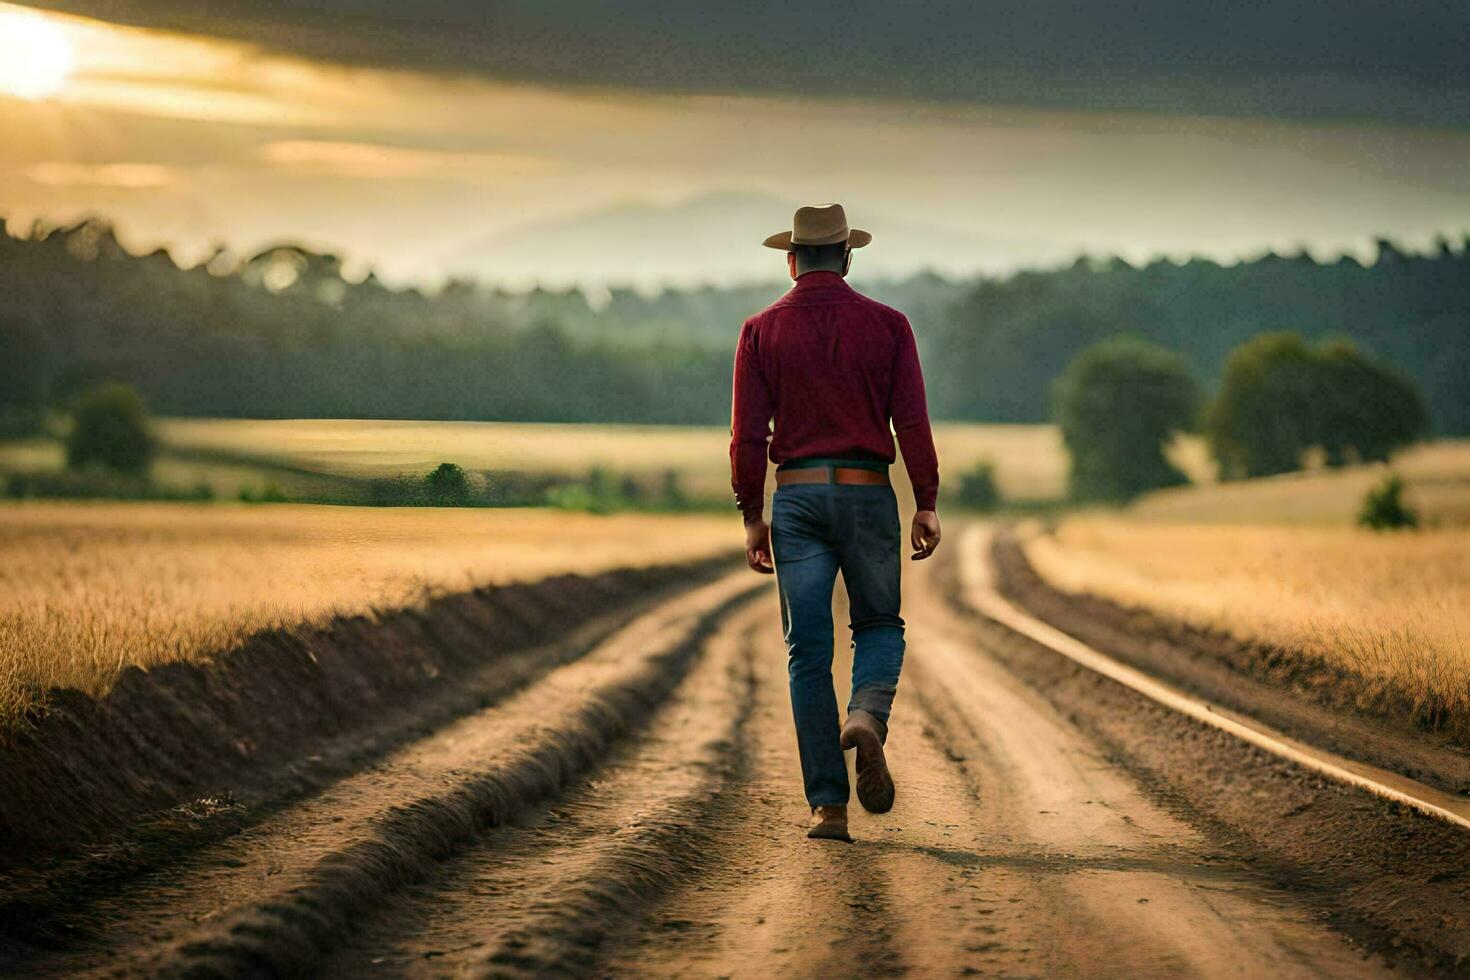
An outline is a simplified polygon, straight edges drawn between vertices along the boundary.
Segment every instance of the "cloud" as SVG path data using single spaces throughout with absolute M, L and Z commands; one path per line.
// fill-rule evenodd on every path
M 552 168 L 551 162 L 525 155 L 494 153 L 461 153 L 361 142 L 310 140 L 283 140 L 267 143 L 260 148 L 260 157 L 274 166 L 299 172 L 355 179 L 384 179 L 432 177 L 495 178 L 544 173 Z
M 600 0 L 448 0 L 407 8 L 381 0 L 305 0 L 284 5 L 243 0 L 33 0 L 34 5 L 120 22 L 240 39 L 273 50 L 328 61 L 518 81 L 674 92 L 765 93 L 1237 116 L 1354 117 L 1470 126 L 1470 5 L 1460 0 L 1421 0 L 1401 5 L 1372 0 L 1276 0 L 1268 4 L 1183 3 L 1178 0 L 1139 0 L 1126 4 L 1069 0 L 932 0 L 922 3 L 757 0 L 721 5 L 664 0 L 610 4 Z
M 171 168 L 157 164 L 139 163 L 86 164 L 53 161 L 35 164 L 25 169 L 23 175 L 34 182 L 53 187 L 86 187 L 132 189 L 145 189 L 165 186 L 174 183 L 175 175 Z

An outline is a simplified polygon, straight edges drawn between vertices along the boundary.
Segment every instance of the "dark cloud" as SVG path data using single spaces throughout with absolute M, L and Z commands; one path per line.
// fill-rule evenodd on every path
M 1279 117 L 1351 117 L 1470 126 L 1470 4 L 1462 0 L 1235 0 L 1033 0 L 903 3 L 894 0 L 698 2 L 679 0 L 610 3 L 603 0 L 282 0 L 35 0 L 34 5 L 116 21 L 248 40 L 266 48 L 334 61 L 522 81 L 684 92 L 736 92 L 956 101 L 985 104 Z

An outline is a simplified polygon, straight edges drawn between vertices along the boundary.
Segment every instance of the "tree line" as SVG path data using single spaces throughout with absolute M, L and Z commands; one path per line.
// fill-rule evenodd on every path
M 133 384 L 159 414 L 265 417 L 357 417 L 723 424 L 728 418 L 731 346 L 744 318 L 782 293 L 783 283 L 665 291 L 655 296 L 617 289 L 598 297 L 576 290 L 513 293 L 456 281 L 433 293 L 344 278 L 342 260 L 285 244 L 239 260 L 221 254 L 193 268 L 181 268 L 163 251 L 133 256 L 104 222 L 94 221 L 0 236 L 0 418 L 25 420 L 66 405 L 81 392 L 109 379 Z M 1470 259 L 1447 244 L 1429 255 L 1407 255 L 1385 241 L 1371 266 L 1347 258 L 1326 265 L 1301 254 L 1226 266 L 1205 260 L 1134 267 L 1118 260 L 1081 260 L 1066 269 L 1022 273 L 1003 280 L 949 280 L 930 275 L 856 285 L 911 316 L 924 355 L 933 416 L 940 419 L 1039 423 L 1051 418 L 1050 384 L 1082 350 L 1107 337 L 1127 332 L 1173 349 L 1205 388 L 1220 386 L 1230 350 L 1263 331 L 1296 330 L 1308 344 L 1337 335 L 1393 365 L 1425 393 L 1430 419 L 1439 432 L 1470 433 Z
M 1470 241 L 1454 247 L 1444 240 L 1429 254 L 1410 254 L 1380 240 L 1376 262 L 1364 264 L 1349 256 L 1324 264 L 1306 254 L 1270 255 L 1232 266 L 1198 258 L 1182 264 L 1161 260 L 1137 269 L 1120 260 L 1081 260 L 1065 270 L 1024 272 L 1008 279 L 979 282 L 932 330 L 928 346 L 942 354 L 942 374 L 934 379 L 936 408 L 946 417 L 1011 422 L 1041 421 L 1051 417 L 1050 384 L 1082 350 L 1117 334 L 1132 334 L 1177 352 L 1203 385 L 1212 390 L 1221 383 L 1230 352 L 1259 333 L 1296 332 L 1310 342 L 1338 336 L 1393 365 L 1424 392 L 1434 429 L 1447 435 L 1470 433 Z

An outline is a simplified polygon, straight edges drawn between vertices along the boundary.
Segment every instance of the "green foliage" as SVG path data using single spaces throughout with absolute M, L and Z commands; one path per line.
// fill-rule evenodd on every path
M 984 459 L 979 461 L 969 470 L 961 474 L 959 488 L 956 495 L 957 502 L 964 506 L 983 511 L 993 511 L 1001 505 L 1002 498 L 995 480 L 995 466 L 992 460 Z
M 631 497 L 636 496 L 636 485 L 626 478 L 620 480 L 613 474 L 601 466 L 593 466 L 584 482 L 563 484 L 549 489 L 546 496 L 546 504 L 559 509 L 585 511 L 593 513 L 611 513 L 628 508 L 632 502 Z
M 663 512 L 692 510 L 697 506 L 683 490 L 677 471 L 666 470 L 656 483 L 641 482 L 629 474 L 619 476 L 601 466 L 594 466 L 583 480 L 562 482 L 545 489 L 542 502 L 554 508 L 595 513 L 611 513 L 624 510 L 637 510 Z
M 546 489 L 544 503 L 549 507 L 562 510 L 584 512 L 606 512 L 606 501 L 599 501 L 585 484 L 573 482 L 557 485 Z
M 1418 526 L 1418 514 L 1403 501 L 1404 482 L 1396 473 L 1390 473 L 1366 495 L 1358 520 L 1359 525 L 1376 530 L 1412 529 Z
M 665 291 L 655 296 L 615 287 L 601 306 L 575 290 L 536 290 L 520 296 L 458 281 L 434 295 L 342 279 L 339 259 L 292 247 L 276 248 L 239 264 L 220 256 L 206 268 L 179 269 L 164 252 L 135 257 L 123 249 L 107 225 L 93 221 L 19 240 L 0 233 L 0 410 L 33 417 L 99 377 L 124 379 L 138 387 L 160 413 L 196 415 L 717 423 L 728 421 L 731 346 L 739 322 L 781 294 L 784 282 Z M 1226 267 L 1205 259 L 1134 268 L 1121 261 L 1083 259 L 1071 267 L 989 280 L 952 281 L 924 273 L 901 281 L 855 284 L 909 314 L 920 343 L 934 418 L 1034 423 L 1048 418 L 1047 386 L 1083 348 L 1128 329 L 1181 353 L 1214 384 L 1230 350 L 1261 331 L 1307 323 L 1352 338 L 1403 367 L 1424 391 L 1438 426 L 1446 433 L 1470 433 L 1470 256 L 1462 249 L 1444 249 L 1432 256 L 1385 250 L 1385 260 L 1367 267 L 1351 258 L 1324 265 L 1306 256 L 1271 256 Z
M 160 485 L 141 475 L 124 473 L 100 468 L 89 468 L 84 470 L 43 471 L 7 474 L 4 479 L 3 496 L 12 499 L 132 500 L 202 502 L 214 499 L 214 491 L 210 485 L 202 482 L 191 487 Z
M 662 479 L 660 509 L 671 511 L 683 511 L 691 508 L 692 503 L 682 485 L 679 472 L 673 469 L 669 469 L 664 472 Z
M 1148 490 L 1186 482 L 1186 478 L 1164 457 L 1163 447 L 1174 434 L 1194 428 L 1200 405 L 1200 391 L 1182 356 L 1140 338 L 1124 335 L 1100 343 L 1080 353 L 1054 385 L 1055 415 L 1071 457 L 1070 490 L 1075 498 L 1124 501 Z
M 238 494 L 240 501 L 246 503 L 286 503 L 289 499 L 285 492 L 275 482 L 268 482 L 258 491 L 248 487 L 242 487 Z
M 471 502 L 471 487 L 467 476 L 462 468 L 456 464 L 444 462 L 424 477 L 423 488 L 427 503 L 437 506 L 452 506 L 459 507 L 468 506 Z
M 1183 354 L 1198 371 L 1205 388 L 1217 388 L 1228 352 L 1259 333 L 1311 325 L 1318 333 L 1307 338 L 1314 342 L 1327 335 L 1342 335 L 1402 368 L 1424 392 L 1437 429 L 1445 434 L 1470 432 L 1470 251 L 1460 247 L 1431 254 L 1385 253 L 1385 261 L 1366 266 L 1353 258 L 1321 263 L 1306 255 L 1274 255 L 1227 266 L 1202 258 L 1180 264 L 1161 260 L 1136 269 L 1121 262 L 1085 259 L 1065 269 L 1020 273 L 1005 279 L 979 282 L 943 320 L 914 321 L 924 354 L 931 408 L 937 417 L 1004 422 L 1037 422 L 1047 418 L 1046 387 L 1082 349 L 1120 331 L 1132 331 Z
M 71 429 L 64 440 L 68 468 L 77 469 L 99 465 L 121 473 L 136 475 L 146 473 L 154 456 L 155 442 L 149 427 L 148 416 L 143 400 L 132 387 L 117 382 L 97 387 L 81 398 L 73 414 Z
M 1363 355 L 1351 341 L 1339 339 L 1313 346 L 1297 333 L 1264 333 L 1239 346 L 1228 358 L 1220 391 L 1210 410 L 1206 430 L 1223 478 L 1247 478 L 1287 472 L 1299 467 L 1305 450 L 1322 448 L 1329 465 L 1337 466 L 1354 459 L 1377 461 L 1428 433 L 1428 412 L 1417 389 L 1390 368 Z
M 1324 343 L 1320 350 L 1323 391 L 1319 437 L 1330 466 L 1340 466 L 1354 458 L 1361 461 L 1387 461 L 1392 452 L 1427 436 L 1431 425 L 1425 399 L 1417 386 L 1387 364 L 1365 356 L 1351 340 L 1337 339 Z

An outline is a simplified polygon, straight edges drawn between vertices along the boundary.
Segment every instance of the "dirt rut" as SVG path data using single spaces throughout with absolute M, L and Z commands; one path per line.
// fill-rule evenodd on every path
M 339 939 L 355 918 L 483 832 L 561 791 L 575 776 L 593 766 L 611 743 L 636 726 L 679 680 L 704 637 L 728 607 L 760 585 L 746 576 L 727 576 L 654 608 L 575 661 L 500 704 L 466 716 L 324 792 L 184 861 L 127 893 L 88 951 L 35 966 L 68 973 L 94 964 L 96 955 L 116 962 L 104 968 L 164 975 L 286 973 L 305 970 Z
M 1400 961 L 1367 948 L 1331 891 L 1292 879 L 1250 842 L 1202 813 L 1183 787 L 1177 795 L 1119 748 L 1119 731 L 1142 744 L 1183 737 L 1153 715 L 1117 716 L 1105 733 L 1056 687 L 1026 673 L 1025 657 L 943 600 L 944 563 L 906 565 L 907 661 L 888 746 L 899 794 L 891 814 L 851 813 L 855 845 L 807 841 L 776 601 L 766 580 L 742 571 L 649 609 L 577 661 L 554 669 L 522 691 L 426 736 L 314 797 L 131 887 L 104 915 L 93 942 L 33 966 L 71 973 L 371 976 L 1131 976 L 1382 976 Z M 1229 757 L 1256 808 L 1272 796 L 1245 760 Z M 851 656 L 840 643 L 835 661 L 841 696 Z
M 888 750 L 899 785 L 897 804 L 887 816 L 853 813 L 854 846 L 808 844 L 799 837 L 798 769 L 790 733 L 777 637 L 760 658 L 746 805 L 729 831 L 739 845 L 713 858 L 707 874 L 666 898 L 616 943 L 597 972 L 604 975 L 742 977 L 859 975 L 1150 976 L 1380 976 L 1385 966 L 1321 922 L 1319 910 L 1254 870 L 1249 856 L 1233 853 L 1154 798 L 1045 701 L 977 649 L 972 629 L 934 599 L 923 568 L 908 588 L 909 654 Z

